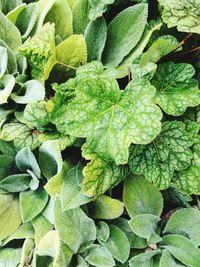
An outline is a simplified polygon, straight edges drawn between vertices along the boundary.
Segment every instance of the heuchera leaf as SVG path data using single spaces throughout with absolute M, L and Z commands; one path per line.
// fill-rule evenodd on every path
M 156 103 L 160 105 L 160 106 L 167 114 L 175 116 L 179 116 L 185 112 L 188 107 L 192 107 L 196 106 L 200 104 L 200 91 L 198 88 L 198 81 L 191 78 L 195 75 L 195 70 L 192 65 L 184 63 L 176 64 L 172 62 L 168 62 L 158 66 L 158 69 L 154 77 L 153 76 L 152 84 L 156 87 L 157 91 L 155 99 Z
M 103 63 L 108 67 L 114 67 L 118 66 L 120 62 L 124 59 L 138 43 L 144 31 L 147 20 L 147 4 L 139 4 L 128 8 L 124 10 L 116 16 L 108 26 L 107 38 L 105 48 L 103 54 Z
M 115 0 L 104 0 L 106 1 L 100 0 L 89 0 L 90 9 L 89 14 L 89 18 L 90 20 L 94 20 L 94 21 L 99 17 L 101 17 L 103 13 L 107 10 L 107 5 L 109 5 L 113 4 Z
M 173 27 L 177 27 L 178 31 L 187 32 L 192 32 L 200 34 L 200 23 L 199 0 L 194 0 L 190 1 L 184 0 L 185 1 L 179 0 L 158 0 L 159 2 L 163 7 L 162 18 L 169 28 Z
M 151 143 L 145 146 L 141 145 L 135 145 L 131 147 L 130 166 L 132 172 L 136 174 L 140 174 L 145 176 L 145 178 L 152 182 L 160 189 L 164 189 L 168 187 L 172 178 L 173 178 L 174 170 L 180 171 L 186 169 L 190 165 L 192 158 L 192 152 L 190 148 L 194 141 L 190 136 L 186 130 L 186 126 L 183 122 L 173 121 L 169 122 L 165 121 L 162 126 L 162 131 L 158 137 Z
M 127 163 L 129 152 L 128 150 L 131 143 L 142 144 L 146 144 L 150 142 L 159 134 L 161 126 L 160 122 L 162 115 L 158 107 L 153 103 L 152 98 L 155 92 L 155 88 L 150 85 L 148 81 L 144 80 L 135 80 L 130 83 L 123 92 L 120 90 L 116 80 L 107 78 L 94 78 L 84 80 L 77 86 L 75 99 L 70 102 L 62 119 L 63 125 L 60 130 L 65 133 L 77 137 L 87 137 L 87 143 L 91 150 L 101 157 L 106 160 L 115 160 L 117 165 Z
M 44 81 L 48 78 L 51 71 L 53 67 L 56 62 L 55 53 L 55 29 L 54 24 L 46 23 L 38 34 L 34 36 L 29 40 L 23 44 L 24 45 L 19 48 L 19 50 L 23 56 L 24 55 L 28 60 L 29 65 L 30 63 L 31 69 L 32 78 L 40 81 Z

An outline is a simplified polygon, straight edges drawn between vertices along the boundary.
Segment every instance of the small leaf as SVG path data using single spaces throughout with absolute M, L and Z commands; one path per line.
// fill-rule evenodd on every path
M 110 267 L 115 266 L 115 263 L 111 255 L 110 254 L 103 246 L 93 244 L 87 251 L 87 255 L 85 258 L 86 261 L 90 264 L 97 267 L 102 267 L 102 266 L 106 267 Z
M 153 259 L 154 261 L 153 257 L 157 255 L 161 254 L 161 251 L 157 249 L 157 250 L 152 251 L 148 251 L 144 253 L 139 254 L 131 258 L 129 262 L 129 267 L 147 267 L 154 266 L 153 263 Z
M 46 205 L 48 200 L 48 196 L 45 190 L 41 188 L 36 191 L 31 191 L 21 192 L 20 195 L 20 203 L 21 215 L 23 222 L 26 222 L 31 220 L 37 216 L 39 214 L 40 214 Z
M 14 193 L 24 191 L 28 189 L 29 189 L 29 185 L 31 178 L 32 177 L 28 174 L 14 174 L 16 175 L 12 175 L 8 176 L 0 181 L 0 189 L 3 189 L 4 191 Z
M 45 94 L 45 89 L 43 85 L 39 82 L 35 80 L 30 80 L 23 84 L 22 88 L 20 89 L 25 91 L 23 96 L 12 93 L 11 97 L 16 103 L 21 104 L 27 104 L 36 101 L 44 100 Z
M 147 20 L 147 13 L 148 13 L 146 4 L 139 4 L 127 8 L 117 15 L 108 26 L 107 38 L 105 47 L 103 55 L 103 59 L 104 64 L 108 67 L 115 67 L 119 65 L 122 61 L 131 51 L 138 43 L 144 31 Z
M 125 181 L 124 186 L 123 197 L 125 205 L 126 208 L 128 213 L 131 218 L 137 215 L 142 214 L 150 214 L 158 216 L 160 216 L 163 208 L 163 199 L 161 194 L 158 189 L 141 176 L 129 176 Z
M 130 250 L 130 245 L 127 237 L 123 231 L 119 228 L 117 226 L 111 225 L 110 228 L 110 234 L 109 239 L 105 242 L 104 242 L 100 240 L 100 242 L 109 252 L 115 259 L 122 263 L 125 263 L 127 260 L 129 256 Z
M 96 226 L 97 234 L 98 239 L 104 242 L 106 242 L 108 239 L 110 235 L 110 229 L 107 223 L 103 222 L 104 221 L 99 221 L 97 227 Z
M 108 0 L 104 1 L 100 0 L 95 1 L 93 0 L 89 0 L 90 9 L 89 14 L 89 19 L 95 21 L 98 17 L 102 17 L 102 15 L 107 9 L 107 5 L 110 5 L 114 3 L 114 0 Z
M 8 98 L 10 95 L 14 87 L 15 83 L 15 78 L 11 75 L 4 75 L 3 78 L 0 79 L 0 104 L 2 104 L 7 103 L 8 99 Z
M 11 194 L 0 194 L 0 230 L 1 228 L 0 235 L 0 240 L 2 240 L 6 238 L 10 235 L 14 233 L 17 229 L 21 223 L 20 211 L 19 202 L 17 197 Z
M 187 238 L 183 236 L 175 234 L 170 234 L 172 235 L 168 235 L 164 236 L 162 241 L 160 244 L 160 246 L 164 247 L 166 250 L 170 252 L 173 256 L 184 264 L 188 266 L 194 267 L 198 267 L 199 266 L 200 258 L 200 251 L 194 244 L 194 243 Z M 188 253 L 189 251 L 189 255 Z
M 90 207 L 89 212 L 91 217 L 101 219 L 106 219 L 108 220 L 117 218 L 121 216 L 124 210 L 124 204 L 118 200 L 116 199 L 111 198 L 105 195 L 100 196 L 100 197 L 90 204 Z
M 158 226 L 157 225 L 160 220 L 160 218 L 154 215 L 150 214 L 139 214 L 141 215 L 136 215 L 129 223 L 131 228 L 135 234 L 145 239 L 147 239 L 148 243 L 157 243 L 161 241 L 163 239 L 157 234 L 157 230 Z
M 0 70 L 0 79 L 2 78 L 5 73 L 7 69 L 8 58 L 7 49 L 1 46 L 0 47 L 0 63 L 1 61 Z

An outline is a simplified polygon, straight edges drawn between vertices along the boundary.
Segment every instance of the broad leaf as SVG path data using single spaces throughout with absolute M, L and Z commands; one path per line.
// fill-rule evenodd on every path
M 5 249 L 0 249 L 0 265 L 3 267 L 3 266 L 10 267 L 17 267 L 20 262 L 21 252 L 21 248 L 14 248 L 16 249 L 10 248 L 3 248 Z
M 137 176 L 129 176 L 125 181 L 124 186 L 123 197 L 125 205 L 125 206 L 130 217 L 133 217 L 137 215 L 144 214 L 152 214 L 158 216 L 160 216 L 163 208 L 163 199 L 161 194 L 157 188 L 155 187 L 145 179 L 143 177 Z
M 142 80 L 132 81 L 126 88 L 124 92 L 120 91 L 117 82 L 113 79 L 103 78 L 105 79 L 96 78 L 83 80 L 76 88 L 76 98 L 70 102 L 66 109 L 66 112 L 62 119 L 63 125 L 60 130 L 70 135 L 78 137 L 88 137 L 87 142 L 91 149 L 104 159 L 109 160 L 114 159 L 118 165 L 127 163 L 129 152 L 128 150 L 131 143 L 147 144 L 153 140 L 160 132 L 160 120 L 162 116 L 161 112 L 157 106 L 153 103 L 152 98 L 154 96 L 155 88 L 150 85 L 148 81 Z
M 110 228 L 110 234 L 109 238 L 106 242 L 100 241 L 100 242 L 110 253 L 115 259 L 122 263 L 125 263 L 127 260 L 129 256 L 130 250 L 130 245 L 127 237 L 123 231 L 119 228 L 117 226 L 111 225 Z
M 23 4 L 19 4 L 18 6 L 11 10 L 9 12 L 6 16 L 11 22 L 15 24 L 16 22 L 16 20 L 19 15 L 22 11 L 23 10 L 25 9 L 26 5 L 24 2 Z
M 0 240 L 2 240 L 6 238 L 10 235 L 15 232 L 21 223 L 20 210 L 18 198 L 16 196 L 9 194 L 0 194 L 0 230 L 1 228 L 0 235 Z
M 14 174 L 16 175 L 11 175 L 6 177 L 0 181 L 0 189 L 4 190 L 5 192 L 9 192 L 14 193 L 24 191 L 28 189 L 29 189 L 30 179 L 31 181 L 31 176 L 28 174 Z
M 19 48 L 19 50 L 23 56 L 24 55 L 27 59 L 31 67 L 31 70 L 32 78 L 40 81 L 44 81 L 48 78 L 51 71 L 53 67 L 56 62 L 55 53 L 55 29 L 53 24 L 47 23 L 42 28 L 39 34 L 36 35 L 23 44 L 24 45 Z
M 108 0 L 104 1 L 100 0 L 94 1 L 96 0 L 89 0 L 90 9 L 89 14 L 89 18 L 90 20 L 94 20 L 94 21 L 99 17 L 101 17 L 103 13 L 107 10 L 107 5 L 109 5 L 113 4 L 115 0 Z
M 23 222 L 26 222 L 31 220 L 37 216 L 39 214 L 40 214 L 45 207 L 47 203 L 48 199 L 48 196 L 44 189 L 41 188 L 36 191 L 31 191 L 21 192 L 20 195 L 20 203 L 21 215 Z
M 86 28 L 88 23 L 89 23 L 89 17 L 88 19 L 89 11 L 89 1 L 87 0 L 76 0 L 74 3 L 73 7 L 72 5 L 73 21 L 73 28 L 74 34 L 83 34 Z
M 185 112 L 188 107 L 192 107 L 196 106 L 200 104 L 200 91 L 198 88 L 198 84 L 197 80 L 191 78 L 195 75 L 195 70 L 192 65 L 184 63 L 176 64 L 169 62 L 164 64 L 159 65 L 158 69 L 151 83 L 156 87 L 157 91 L 155 100 L 160 106 L 167 114 L 175 116 L 179 116 Z
M 160 189 L 164 189 L 168 187 L 173 176 L 175 170 L 180 171 L 186 169 L 190 165 L 192 157 L 192 152 L 190 148 L 194 141 L 189 134 L 186 129 L 186 125 L 182 122 L 178 121 L 165 121 L 162 126 L 162 130 L 160 134 L 153 142 L 146 146 L 138 145 L 132 146 L 131 151 L 131 155 L 129 161 L 130 163 L 131 171 L 136 174 L 140 174 L 145 176 L 145 178 L 152 182 Z
M 36 245 L 38 245 L 40 241 L 47 232 L 53 229 L 53 225 L 42 215 L 38 215 L 37 217 L 32 220 L 32 224 L 35 232 L 35 241 Z
M 4 75 L 0 80 L 0 105 L 3 104 L 7 103 L 8 101 L 8 99 L 14 87 L 15 83 L 15 78 L 11 75 Z
M 115 67 L 119 65 L 122 61 L 131 51 L 138 43 L 144 31 L 147 20 L 147 4 L 139 4 L 128 8 L 124 10 L 116 16 L 108 26 L 107 38 L 105 47 L 103 55 L 103 60 L 104 64 L 108 67 Z
M 172 27 L 177 27 L 178 31 L 187 32 L 192 32 L 200 34 L 200 21 L 199 4 L 199 0 L 190 1 L 174 0 L 158 0 L 159 2 L 163 7 L 162 18 L 169 28 Z
M 152 251 L 148 251 L 144 253 L 139 254 L 131 258 L 129 262 L 129 266 L 132 267 L 149 267 L 154 266 L 154 262 L 153 257 L 162 253 L 161 252 L 158 248 L 157 250 Z
M 170 266 L 177 267 L 182 267 L 184 266 L 178 263 L 176 263 L 175 258 L 166 250 L 164 250 L 160 259 L 159 267 L 172 267 Z

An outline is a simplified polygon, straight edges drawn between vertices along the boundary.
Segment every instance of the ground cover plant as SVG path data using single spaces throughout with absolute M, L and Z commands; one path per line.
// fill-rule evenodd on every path
M 181 266 L 200 267 L 200 134 L 200 93 L 199 89 L 200 67 L 200 0 L 194 0 L 42 0 L 36 1 L 0 0 L 0 267 L 113 267 L 175 267 Z

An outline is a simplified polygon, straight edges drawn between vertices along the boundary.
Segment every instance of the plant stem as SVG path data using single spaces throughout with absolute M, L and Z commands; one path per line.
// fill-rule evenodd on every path
M 189 33 L 176 47 L 172 52 L 175 52 L 180 46 L 184 45 L 187 40 L 192 36 L 192 33 Z
M 79 69 L 77 68 L 67 64 L 65 64 L 59 61 L 56 61 L 56 63 L 65 67 L 70 68 L 75 70 Z

